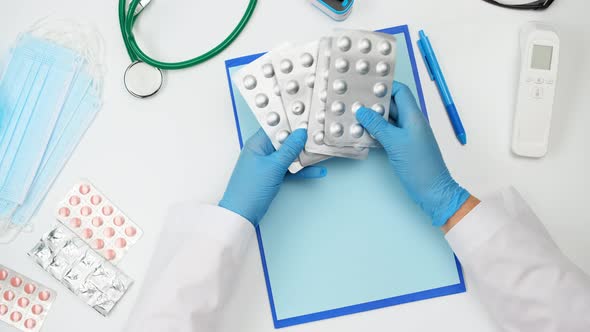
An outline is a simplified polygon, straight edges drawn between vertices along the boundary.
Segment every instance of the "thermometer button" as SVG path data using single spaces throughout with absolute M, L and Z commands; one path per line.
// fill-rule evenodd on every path
M 536 86 L 538 87 L 534 87 L 531 89 L 531 93 L 532 97 L 536 98 L 537 99 L 542 99 L 543 97 L 544 92 L 542 87 L 540 87 Z
M 539 79 L 538 77 L 535 81 L 536 84 L 542 84 L 544 83 L 544 79 L 539 77 Z

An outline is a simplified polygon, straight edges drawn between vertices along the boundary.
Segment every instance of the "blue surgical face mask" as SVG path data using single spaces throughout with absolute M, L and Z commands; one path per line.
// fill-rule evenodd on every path
M 2 207 L 11 206 L 1 201 L 16 203 L 16 205 L 23 203 L 36 174 L 65 101 L 71 93 L 72 83 L 77 76 L 81 63 L 81 56 L 66 48 L 60 47 L 47 41 L 29 36 L 25 36 L 13 52 L 13 59 L 22 56 L 28 57 L 32 55 L 33 61 L 32 72 L 36 72 L 28 94 L 22 93 L 16 104 L 9 125 L 11 137 L 5 136 L 1 147 L 6 149 L 0 164 L 0 217 L 5 217 L 10 211 Z
M 27 224 L 36 211 L 63 167 L 95 117 L 100 107 L 100 100 L 94 87 L 90 85 L 91 79 L 86 73 L 80 73 L 74 84 L 71 94 L 67 100 L 50 141 L 39 170 L 35 178 L 24 203 L 16 209 L 11 219 L 12 223 L 18 225 L 23 225 Z

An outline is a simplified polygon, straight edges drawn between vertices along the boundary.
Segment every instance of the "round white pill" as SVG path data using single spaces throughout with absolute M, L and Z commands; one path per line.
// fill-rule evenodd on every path
M 345 109 L 346 108 L 344 103 L 339 101 L 336 101 L 332 103 L 331 108 L 331 112 L 335 114 L 336 115 L 341 115 L 344 113 Z
M 290 73 L 293 69 L 293 64 L 290 60 L 286 59 L 284 60 L 282 60 L 280 64 L 280 71 L 286 74 Z
M 320 99 L 323 103 L 326 103 L 327 99 L 327 90 L 322 90 L 319 95 Z
M 314 88 L 315 80 L 315 74 L 308 75 L 305 81 L 306 86 L 312 89 Z
M 336 69 L 339 73 L 344 73 L 348 71 L 350 66 L 349 67 L 349 63 L 346 59 L 342 58 L 339 58 L 335 60 L 335 64 L 334 65 Z
M 304 53 L 301 57 L 300 59 L 301 63 L 302 66 L 307 68 L 313 65 L 314 61 L 314 59 L 312 55 L 308 53 Z
M 362 59 L 357 61 L 355 68 L 358 73 L 363 74 L 363 75 L 368 73 L 370 68 L 368 61 Z
M 376 73 L 382 76 L 386 76 L 389 74 L 390 70 L 390 66 L 386 62 L 380 61 L 376 66 Z
M 332 123 L 330 127 L 330 134 L 335 137 L 339 137 L 343 135 L 343 127 L 341 124 L 337 123 Z
M 385 111 L 385 107 L 381 104 L 376 104 L 372 106 L 372 109 L 381 115 L 384 115 Z
M 360 124 L 356 123 L 357 124 L 353 124 L 350 129 L 351 135 L 352 136 L 355 138 L 359 138 L 363 135 L 364 131 L 364 129 Z
M 305 105 L 300 101 L 294 101 L 291 106 L 291 110 L 294 115 L 300 115 L 304 113 L 305 109 Z
M 387 86 L 383 83 L 376 83 L 373 88 L 374 95 L 380 98 L 385 96 L 387 93 Z
M 392 46 L 390 42 L 386 41 L 382 41 L 379 45 L 379 49 L 380 53 L 384 55 L 388 55 L 390 54 L 392 50 Z
M 282 130 L 278 132 L 276 136 L 277 141 L 281 144 L 283 144 L 286 139 L 287 139 L 290 134 L 290 132 L 286 130 Z
M 257 85 L 257 82 L 254 76 L 250 75 L 248 75 L 244 77 L 243 82 L 245 88 L 249 90 L 250 90 L 254 89 Z
M 325 70 L 322 75 L 325 81 L 328 81 L 329 77 L 329 70 Z
M 279 86 L 277 85 L 279 84 L 275 84 L 273 88 L 273 91 L 276 96 L 281 96 L 281 91 Z
M 269 112 L 266 117 L 266 121 L 269 126 L 274 126 L 278 125 L 280 121 L 280 117 L 278 113 L 274 112 Z
M 287 93 L 292 95 L 297 93 L 299 90 L 299 85 L 297 81 L 293 80 L 290 80 L 286 85 L 285 89 Z
M 307 129 L 308 127 L 308 122 L 306 121 L 302 122 L 301 122 L 298 127 L 298 129 Z
M 370 52 L 372 47 L 371 41 L 369 39 L 363 38 L 358 43 L 358 47 L 360 51 L 360 52 L 365 53 L 365 54 Z
M 352 43 L 350 38 L 345 36 L 343 36 L 339 38 L 337 42 L 337 47 L 343 52 L 347 52 L 349 49 L 350 51 L 351 45 Z
M 336 93 L 341 95 L 345 93 L 347 90 L 347 83 L 343 80 L 335 80 L 333 83 L 333 89 Z
M 356 113 L 361 107 L 365 107 L 365 105 L 359 102 L 355 102 L 351 107 L 352 113 L 355 114 L 356 114 Z
M 274 70 L 273 66 L 269 63 L 262 65 L 262 70 L 263 74 L 266 78 L 270 78 L 274 76 Z
M 261 93 L 261 94 L 256 95 L 255 100 L 256 107 L 263 108 L 267 106 L 269 101 L 268 97 L 264 94 Z
M 325 122 L 325 120 L 326 112 L 324 108 L 316 113 L 316 119 L 320 124 L 324 124 Z
M 324 131 L 317 131 L 313 136 L 314 143 L 318 145 L 323 145 L 324 143 Z

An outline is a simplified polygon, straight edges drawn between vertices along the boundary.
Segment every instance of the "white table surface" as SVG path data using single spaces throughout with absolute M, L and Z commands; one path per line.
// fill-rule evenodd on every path
M 165 74 L 165 86 L 157 96 L 142 101 L 131 97 L 122 86 L 122 74 L 129 62 L 119 32 L 116 1 L 22 0 L 3 2 L 0 17 L 0 51 L 4 53 L 19 33 L 43 16 L 71 17 L 96 24 L 104 38 L 108 71 L 105 77 L 104 107 L 55 184 L 34 220 L 32 233 L 22 234 L 12 243 L 0 246 L 0 262 L 57 290 L 59 295 L 43 330 L 49 332 L 88 331 L 122 331 L 143 283 L 149 284 L 152 277 L 144 275 L 158 239 L 159 230 L 165 225 L 164 214 L 171 203 L 183 200 L 215 202 L 221 197 L 239 151 L 223 60 L 267 50 L 284 41 L 301 42 L 318 38 L 337 27 L 372 29 L 408 24 L 415 42 L 419 27 L 427 30 L 437 51 L 468 134 L 469 145 L 461 147 L 455 138 L 434 84 L 429 81 L 423 62 L 418 58 L 418 66 L 433 127 L 449 167 L 457 180 L 478 196 L 508 185 L 517 187 L 537 213 L 563 251 L 585 271 L 590 272 L 590 216 L 588 209 L 590 121 L 590 1 L 559 0 L 546 12 L 520 12 L 492 7 L 479 0 L 358 1 L 350 18 L 342 23 L 333 22 L 304 1 L 260 1 L 252 20 L 238 40 L 217 58 L 194 68 Z M 146 235 L 119 265 L 138 282 L 110 317 L 103 318 L 32 263 L 25 254 L 54 223 L 53 207 L 79 178 L 89 178 L 144 229 Z M 543 160 L 528 160 L 513 156 L 509 148 L 518 69 L 518 29 L 530 19 L 552 22 L 561 32 L 561 60 L 550 150 Z M 147 53 L 166 60 L 180 60 L 200 53 L 220 41 L 234 27 L 246 6 L 246 0 L 218 1 L 156 0 L 142 16 L 135 32 Z M 288 328 L 287 331 L 496 331 L 474 293 L 468 292 Z M 224 331 L 274 331 L 257 245 L 251 242 L 234 296 L 228 306 Z M 0 325 L 0 331 L 10 330 L 6 325 Z

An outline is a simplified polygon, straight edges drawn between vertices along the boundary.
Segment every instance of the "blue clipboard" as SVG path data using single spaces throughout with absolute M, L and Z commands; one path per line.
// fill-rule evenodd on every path
M 372 151 L 367 161 L 359 161 L 336 158 L 321 163 L 329 169 L 327 179 L 286 182 L 256 231 L 274 325 L 279 328 L 436 297 L 466 292 L 461 266 L 439 230 L 430 225 L 430 221 L 408 197 L 401 185 L 393 175 L 383 151 Z M 408 26 L 399 26 L 378 31 L 395 35 L 399 43 L 395 79 L 408 85 L 417 98 L 426 117 L 427 114 Z M 230 78 L 240 68 L 265 54 L 261 53 L 225 61 L 240 147 L 260 126 Z

